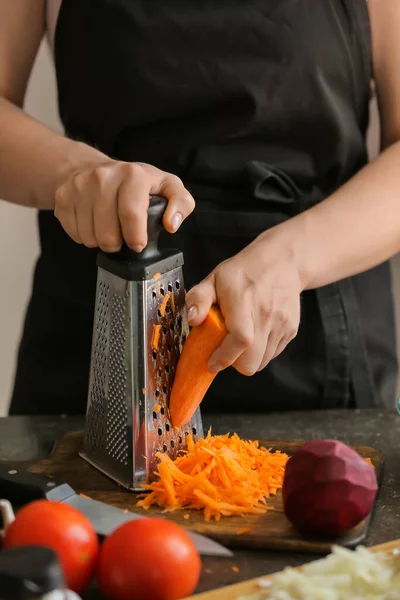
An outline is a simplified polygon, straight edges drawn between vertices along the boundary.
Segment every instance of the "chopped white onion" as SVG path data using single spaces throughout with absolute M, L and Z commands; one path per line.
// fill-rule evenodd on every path
M 359 546 L 355 552 L 335 545 L 331 554 L 320 560 L 312 562 L 306 565 L 299 571 L 293 568 L 287 568 L 273 577 L 268 590 L 264 590 L 250 596 L 242 596 L 236 600 L 400 600 L 400 551 L 389 554 L 369 552 L 365 547 Z

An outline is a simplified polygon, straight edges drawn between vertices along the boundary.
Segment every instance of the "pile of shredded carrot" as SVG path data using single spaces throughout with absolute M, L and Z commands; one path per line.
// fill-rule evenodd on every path
M 260 514 L 267 512 L 267 498 L 275 494 L 282 486 L 286 462 L 289 456 L 279 451 L 273 452 L 259 446 L 258 441 L 243 441 L 237 434 L 212 436 L 210 430 L 208 435 L 194 443 L 193 438 L 189 435 L 187 439 L 187 450 L 173 461 L 167 454 L 158 453 L 159 462 L 154 482 L 142 486 L 151 493 L 142 495 L 137 505 L 146 509 L 156 505 L 170 511 L 185 509 L 194 509 L 203 510 L 205 520 L 220 520 L 222 516 L 242 515 L 251 513 Z

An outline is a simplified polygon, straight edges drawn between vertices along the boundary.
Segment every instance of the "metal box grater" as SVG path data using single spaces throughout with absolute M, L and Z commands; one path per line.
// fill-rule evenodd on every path
M 125 247 L 117 254 L 98 253 L 98 273 L 87 411 L 83 447 L 80 455 L 92 465 L 127 489 L 134 491 L 142 490 L 141 484 L 150 480 L 157 465 L 157 452 L 165 452 L 173 458 L 181 450 L 186 448 L 186 438 L 189 433 L 196 439 L 204 435 L 199 408 L 185 428 L 172 428 L 169 417 L 169 397 L 176 366 L 184 342 L 189 331 L 185 305 L 185 294 L 182 270 L 183 256 L 181 252 L 158 249 L 158 238 L 162 228 L 162 217 L 167 201 L 158 197 L 151 197 L 148 221 L 148 245 L 140 255 Z

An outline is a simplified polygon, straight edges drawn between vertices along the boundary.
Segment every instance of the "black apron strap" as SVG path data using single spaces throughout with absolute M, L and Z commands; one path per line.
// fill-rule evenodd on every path
M 349 408 L 353 400 L 356 408 L 369 408 L 377 406 L 377 397 L 361 323 L 357 298 L 352 280 L 348 278 L 316 290 L 325 335 L 326 347 L 326 380 L 321 408 L 327 409 L 342 408 Z
M 355 402 L 357 408 L 370 408 L 379 406 L 376 390 L 364 336 L 363 329 L 360 317 L 360 311 L 356 294 L 352 279 L 348 278 L 341 281 L 338 284 L 341 295 L 347 322 L 349 345 L 349 352 L 351 375 L 351 383 L 352 383 Z
M 346 321 L 342 297 L 337 282 L 316 290 L 323 328 L 325 333 L 326 377 L 321 407 L 325 409 L 346 408 L 350 400 L 350 374 L 349 351 L 349 334 Z

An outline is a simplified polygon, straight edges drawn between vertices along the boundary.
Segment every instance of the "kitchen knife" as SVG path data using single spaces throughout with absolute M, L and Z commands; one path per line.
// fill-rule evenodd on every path
M 0 497 L 9 501 L 15 506 L 19 507 L 35 500 L 42 499 L 61 502 L 75 507 L 90 520 L 97 534 L 101 536 L 107 536 L 120 525 L 137 518 L 141 518 L 144 516 L 131 512 L 126 512 L 119 508 L 79 495 L 67 484 L 59 483 L 53 478 L 18 469 L 14 467 L 0 463 Z M 202 535 L 185 529 L 201 555 L 210 556 L 219 556 L 232 557 L 233 553 L 222 545 Z

